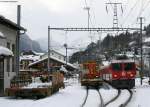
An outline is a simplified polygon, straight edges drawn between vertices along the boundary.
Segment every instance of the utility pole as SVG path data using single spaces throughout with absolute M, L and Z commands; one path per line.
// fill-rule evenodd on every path
M 65 42 L 64 46 L 66 50 L 66 68 L 67 66 L 67 59 L 68 61 L 67 56 L 67 52 L 68 46 Z
M 65 43 L 64 46 L 66 50 L 66 64 L 65 64 L 67 68 L 68 56 L 68 49 L 76 49 L 74 48 L 68 47 L 67 43 Z
M 50 26 L 48 26 L 48 59 L 47 66 L 48 72 L 52 71 L 50 69 L 50 55 L 51 51 L 50 46 Z
M 143 45 L 143 41 L 142 32 L 142 26 L 143 28 L 142 24 L 143 26 L 143 21 L 144 17 L 140 17 L 138 18 L 140 21 L 140 44 L 141 52 L 140 50 L 141 54 L 141 64 L 140 62 L 141 66 L 141 68 L 140 75 L 141 81 L 140 82 L 142 86 L 143 73 L 143 48 L 142 50 Z
M 19 47 L 20 36 L 20 30 L 17 31 L 16 44 L 16 71 L 18 76 L 20 67 L 19 65 L 20 61 L 19 57 L 20 55 L 19 56 L 20 52 L 19 48 L 20 46 Z M 21 18 L 21 5 L 17 5 L 17 25 L 20 26 Z
M 83 9 L 87 10 L 88 16 L 88 18 L 87 23 L 88 21 L 87 26 L 88 30 L 89 30 L 90 22 L 90 7 L 87 6 Z M 89 51 L 87 51 L 87 62 L 89 59 Z M 92 43 L 92 36 L 90 36 L 91 40 Z
M 148 82 L 150 86 L 150 53 L 148 53 L 149 63 L 149 73 L 148 71 L 149 81 Z
M 108 5 L 112 5 L 113 11 L 113 28 L 118 28 L 118 20 L 117 7 L 119 5 L 121 5 L 121 9 L 123 13 L 122 3 L 114 2 L 116 3 L 106 3 L 106 10 L 108 13 L 107 6 Z
M 88 14 L 88 23 L 87 27 L 89 28 L 90 18 L 90 6 L 89 8 L 88 6 L 83 9 L 87 10 Z

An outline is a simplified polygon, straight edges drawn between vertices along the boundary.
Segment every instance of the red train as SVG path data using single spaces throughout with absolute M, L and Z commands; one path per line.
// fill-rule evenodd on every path
M 81 76 L 81 85 L 84 86 L 98 86 L 102 85 L 104 81 L 106 81 L 110 83 L 113 86 L 117 88 L 133 88 L 135 85 L 136 68 L 135 62 L 130 60 L 113 60 L 115 61 L 111 61 L 107 66 L 101 66 L 101 67 L 94 62 L 90 62 L 86 63 L 83 64 Z
M 81 85 L 84 86 L 98 86 L 102 85 L 103 82 L 102 77 L 99 71 L 99 65 L 96 64 L 96 62 L 92 61 L 84 63 L 81 65 Z
M 113 86 L 117 88 L 133 88 L 135 85 L 136 68 L 136 65 L 134 61 L 130 60 L 116 60 L 112 61 L 108 66 L 101 67 L 100 71 L 102 76 L 102 79 L 108 82 Z

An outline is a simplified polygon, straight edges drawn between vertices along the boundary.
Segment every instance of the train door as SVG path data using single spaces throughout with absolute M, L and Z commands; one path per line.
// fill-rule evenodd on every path
M 4 59 L 2 58 L 0 58 L 0 95 L 1 97 L 4 93 Z

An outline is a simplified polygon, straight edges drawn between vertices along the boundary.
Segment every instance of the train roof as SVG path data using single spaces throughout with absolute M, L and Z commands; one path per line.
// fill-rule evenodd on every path
M 111 63 L 130 63 L 128 62 L 134 63 L 136 61 L 132 60 L 128 60 L 130 59 L 126 60 L 112 60 Z

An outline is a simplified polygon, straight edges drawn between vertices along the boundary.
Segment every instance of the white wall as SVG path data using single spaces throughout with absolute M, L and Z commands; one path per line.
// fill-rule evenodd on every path
M 10 50 L 12 50 L 12 44 L 14 44 L 15 45 L 17 33 L 17 31 L 12 29 L 0 24 L 0 32 L 2 32 L 6 37 L 6 39 L 1 39 L 0 37 L 0 45 L 5 46 L 3 47 L 7 47 L 7 42 L 11 43 L 10 44 Z M 12 58 L 10 58 L 10 72 L 7 72 L 7 62 L 5 57 L 4 62 L 4 89 L 7 88 L 11 87 L 10 86 L 10 81 L 16 74 L 16 72 L 12 72 Z M 13 53 L 14 55 L 14 59 L 16 55 L 15 54 L 15 53 Z
M 52 51 L 50 55 L 51 56 L 52 56 L 58 59 L 65 61 L 65 56 L 62 55 L 54 51 Z M 48 54 L 47 53 L 43 55 L 42 54 L 41 59 L 46 58 L 47 58 Z

